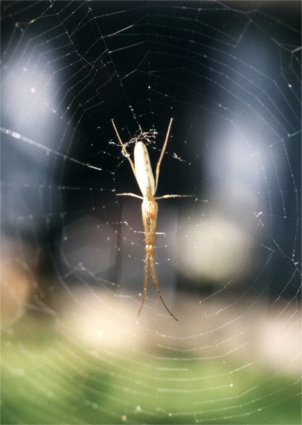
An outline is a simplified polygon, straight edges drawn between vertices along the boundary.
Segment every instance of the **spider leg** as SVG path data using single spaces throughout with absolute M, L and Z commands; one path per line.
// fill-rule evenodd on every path
M 144 282 L 142 298 L 140 306 L 138 313 L 138 317 L 139 316 L 141 312 L 146 298 L 147 292 L 147 285 L 149 269 L 149 256 L 150 255 L 146 254 L 145 261 L 145 265 Z
M 118 140 L 120 145 L 121 145 L 123 154 L 124 154 L 127 159 L 128 160 L 131 167 L 132 171 L 135 177 L 135 167 L 133 162 L 131 159 L 130 154 L 129 154 L 125 145 L 122 141 L 119 133 L 115 124 L 114 120 L 112 118 L 111 120 L 112 124 Z
M 152 282 L 161 301 L 164 307 L 171 316 L 177 321 L 178 321 L 174 314 L 170 311 L 163 298 L 161 294 L 158 279 L 156 273 L 154 248 L 156 236 L 157 218 L 157 204 L 154 200 L 154 210 L 151 215 L 150 210 L 144 210 L 144 202 L 142 205 L 142 215 L 145 237 L 146 262 L 145 269 L 145 273 L 144 288 L 148 276 L 149 268 L 150 266 L 150 275 Z
M 117 193 L 116 196 L 125 196 L 134 197 L 139 199 L 143 199 L 143 197 L 132 193 Z
M 156 273 L 154 258 L 155 257 L 151 255 L 149 256 L 150 264 L 150 269 L 152 281 L 156 290 L 157 293 L 164 307 L 171 316 L 177 321 L 179 320 L 176 317 L 170 310 L 166 304 L 161 294 L 159 284 Z
M 172 124 L 173 122 L 173 118 L 171 118 L 169 122 L 169 123 L 165 139 L 161 152 L 161 153 L 156 166 L 155 187 L 157 189 L 159 177 L 161 163 L 166 150 L 167 145 L 170 133 Z
M 154 198 L 157 200 L 163 199 L 174 198 L 178 198 L 182 197 L 180 198 L 188 197 L 192 197 L 195 195 L 187 195 L 171 194 L 166 194 L 168 195 L 164 195 L 159 197 Z

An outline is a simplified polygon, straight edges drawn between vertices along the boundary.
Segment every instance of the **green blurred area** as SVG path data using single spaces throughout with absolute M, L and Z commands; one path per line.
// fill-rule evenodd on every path
M 100 347 L 93 349 L 85 347 L 73 339 L 64 338 L 56 327 L 34 323 L 24 322 L 4 331 L 2 337 L 2 424 L 63 424 L 115 424 L 126 423 L 171 424 L 207 423 L 224 424 L 301 424 L 301 389 L 299 378 L 280 376 L 275 372 L 258 368 L 254 364 L 247 368 L 228 357 L 200 359 L 180 355 L 168 357 L 159 351 L 154 352 L 111 350 Z

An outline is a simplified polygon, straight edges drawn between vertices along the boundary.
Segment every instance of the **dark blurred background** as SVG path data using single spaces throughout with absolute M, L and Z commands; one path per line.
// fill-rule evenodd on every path
M 301 145 L 301 4 L 295 1 L 263 2 L 158 2 L 98 1 L 80 2 L 50 1 L 34 2 L 1 2 L 1 166 L 2 284 L 3 374 L 7 388 L 3 393 L 4 423 L 119 423 L 123 422 L 168 423 L 214 422 L 219 423 L 299 423 L 300 416 L 298 377 L 300 371 L 301 335 L 300 291 L 301 287 L 300 199 Z M 143 283 L 144 263 L 144 241 L 139 200 L 115 197 L 118 192 L 140 193 L 126 158 L 122 154 L 110 121 L 113 117 L 124 142 L 130 142 L 140 128 L 157 130 L 157 138 L 147 146 L 154 165 L 159 157 L 170 117 L 174 119 L 169 145 L 161 167 L 158 194 L 193 194 L 192 198 L 160 201 L 156 250 L 157 271 L 164 298 L 181 322 L 172 323 L 151 287 L 142 316 L 137 317 Z M 49 402 L 55 406 L 54 413 L 49 413 Z

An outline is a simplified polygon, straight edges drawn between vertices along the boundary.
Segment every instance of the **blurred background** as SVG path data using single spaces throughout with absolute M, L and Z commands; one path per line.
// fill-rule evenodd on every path
M 301 422 L 301 239 L 301 181 L 301 4 L 295 1 L 262 2 L 84 1 L 1 2 L 1 263 L 2 421 L 8 424 L 142 423 L 297 424 Z M 147 143 L 154 168 L 160 154 L 170 117 L 175 118 L 160 172 L 158 196 L 171 193 L 188 194 L 193 197 L 159 201 L 158 232 L 156 242 L 156 268 L 163 297 L 179 322 L 167 314 L 149 280 L 148 295 L 141 316 L 137 316 L 142 294 L 145 252 L 140 200 L 115 196 L 122 192 L 140 192 L 111 125 L 112 118 L 130 152 L 139 129 L 156 131 L 156 137 Z

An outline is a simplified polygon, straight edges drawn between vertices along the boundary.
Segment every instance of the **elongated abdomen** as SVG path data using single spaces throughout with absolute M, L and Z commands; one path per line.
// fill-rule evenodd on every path
M 143 142 L 138 142 L 135 144 L 134 153 L 135 175 L 140 189 L 143 196 L 147 197 L 155 194 L 155 183 L 148 152 L 147 148 Z

